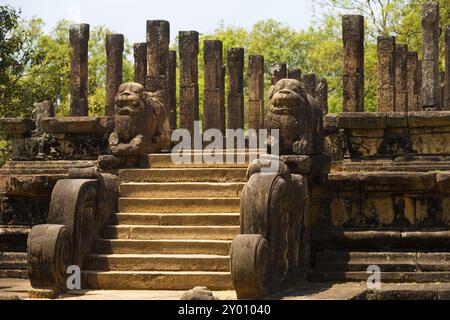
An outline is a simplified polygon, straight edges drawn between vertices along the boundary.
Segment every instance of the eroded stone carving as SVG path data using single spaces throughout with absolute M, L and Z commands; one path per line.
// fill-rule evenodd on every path
M 270 293 L 286 288 L 298 273 L 300 265 L 301 242 L 304 225 L 304 189 L 302 176 L 291 174 L 286 164 L 278 158 L 263 157 L 251 164 L 248 170 L 248 181 L 241 195 L 241 234 L 233 241 L 231 253 L 231 264 L 233 284 L 239 298 L 258 298 L 263 297 Z M 270 166 L 272 161 L 279 161 L 279 171 L 271 173 L 262 172 L 262 168 Z
M 71 169 L 69 173 L 69 179 L 59 180 L 52 193 L 47 224 L 36 226 L 32 228 L 28 241 L 28 264 L 30 281 L 33 288 L 30 292 L 30 297 L 43 298 L 41 297 L 53 298 L 66 290 L 67 267 L 71 265 L 83 266 L 84 259 L 103 226 L 108 220 L 111 214 L 117 211 L 116 205 L 118 190 L 115 176 L 108 174 L 100 174 L 96 166 L 87 168 Z
M 280 154 L 314 154 L 322 152 L 324 143 L 322 112 L 316 99 L 306 94 L 299 81 L 292 79 L 281 79 L 275 86 L 271 87 L 269 94 L 270 103 L 268 112 L 265 119 L 267 129 L 280 129 Z
M 163 94 L 161 91 L 151 92 L 146 91 L 142 85 L 137 83 L 125 83 L 120 86 L 116 99 L 116 103 L 114 121 L 114 131 L 109 138 L 109 144 L 112 155 L 99 157 L 99 161 L 102 168 L 115 168 L 125 166 L 129 167 L 138 166 L 144 155 L 151 153 L 161 152 L 162 147 L 161 136 L 163 133 L 163 125 L 166 113 L 165 111 Z

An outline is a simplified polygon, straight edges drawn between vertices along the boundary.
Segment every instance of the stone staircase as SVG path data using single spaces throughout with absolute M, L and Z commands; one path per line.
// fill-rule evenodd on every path
M 367 271 L 370 266 L 378 266 L 381 271 L 381 281 L 387 283 L 427 283 L 450 282 L 450 254 L 449 250 L 450 240 L 450 231 L 446 230 L 403 231 L 375 231 L 348 231 L 339 233 L 328 231 L 316 231 L 312 238 L 315 238 L 316 253 L 313 259 L 313 270 L 308 275 L 308 280 L 314 282 L 340 282 L 367 281 L 369 275 Z
M 229 253 L 232 240 L 239 232 L 240 194 L 245 184 L 248 159 L 248 152 L 244 163 L 236 165 L 208 165 L 204 164 L 180 165 L 173 164 L 170 154 L 150 155 L 151 169 L 139 169 L 121 170 L 120 175 L 120 187 L 119 212 L 112 217 L 109 225 L 105 226 L 102 239 L 97 240 L 94 251 L 87 259 L 84 270 L 88 287 L 94 289 L 127 290 L 187 290 L 197 286 L 205 286 L 212 290 L 232 290 Z M 243 153 L 238 150 L 235 154 Z

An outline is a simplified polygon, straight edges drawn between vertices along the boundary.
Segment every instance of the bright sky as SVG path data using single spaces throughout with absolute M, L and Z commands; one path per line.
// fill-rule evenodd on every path
M 16 8 L 22 8 L 22 16 L 29 18 L 35 15 L 47 22 L 46 31 L 48 31 L 54 26 L 56 21 L 64 18 L 79 22 L 88 23 L 92 26 L 104 25 L 118 33 L 122 33 L 132 42 L 145 42 L 146 20 L 157 19 L 169 20 L 171 26 L 171 39 L 176 36 L 180 30 L 195 30 L 201 33 L 212 33 L 222 19 L 226 25 L 234 25 L 249 28 L 257 21 L 271 18 L 283 22 L 296 29 L 304 29 L 310 25 L 313 14 L 313 6 L 311 0 L 222 0 L 218 1 L 210 0 L 6 0 L 6 2 Z

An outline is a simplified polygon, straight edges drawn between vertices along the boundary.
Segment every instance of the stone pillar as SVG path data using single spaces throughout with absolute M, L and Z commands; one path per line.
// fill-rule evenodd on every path
M 177 92 L 176 89 L 177 77 L 176 73 L 177 61 L 177 51 L 169 51 L 169 90 L 168 97 L 169 101 L 168 105 L 169 109 L 168 111 L 169 115 L 169 119 L 170 129 L 172 131 L 177 129 L 177 101 L 176 96 Z
M 422 76 L 421 103 L 423 110 L 441 110 L 440 91 L 439 58 L 439 2 L 427 2 L 422 5 L 422 24 L 423 46 Z
M 144 86 L 146 85 L 147 67 L 147 43 L 138 43 L 134 44 L 134 82 L 142 84 Z
M 146 89 L 152 92 L 155 92 L 159 90 L 164 90 L 166 95 L 165 99 L 167 103 L 168 73 L 169 70 L 168 63 L 170 35 L 170 26 L 168 22 L 163 20 L 149 20 L 147 23 L 147 68 Z
M 271 79 L 271 83 L 272 85 L 276 85 L 279 80 L 287 78 L 287 65 L 284 63 L 280 63 L 282 64 L 274 64 L 270 69 Z
M 324 115 L 328 114 L 328 84 L 326 79 L 325 78 L 321 78 L 318 83 L 316 93 L 317 91 L 317 98 L 319 102 L 319 104 L 323 114 Z
M 146 90 L 154 93 L 158 92 L 165 107 L 163 111 L 164 112 L 163 121 L 159 124 L 161 133 L 160 140 L 163 150 L 167 150 L 170 149 L 170 130 L 168 105 L 169 101 L 168 97 L 169 91 L 169 55 L 170 27 L 169 22 L 162 20 L 149 20 L 147 23 L 147 65 Z
M 249 100 L 248 115 L 249 129 L 253 129 L 258 130 L 264 128 L 264 61 L 264 57 L 260 55 L 250 55 L 249 58 L 248 76 L 249 76 L 248 90 Z
M 244 129 L 244 94 L 243 90 L 244 84 L 244 48 L 233 48 L 228 51 L 228 78 L 229 82 L 228 91 L 228 129 Z
M 422 79 L 422 59 L 418 60 L 418 71 L 417 75 L 418 89 L 418 111 L 422 111 L 423 110 L 421 104 L 421 97 Z
M 408 101 L 407 106 L 407 111 L 419 111 L 419 97 L 418 93 L 419 89 L 418 84 L 418 56 L 417 52 L 407 52 L 407 90 L 408 94 L 407 101 Z
M 381 36 L 377 38 L 378 44 L 378 48 L 377 52 L 378 58 L 377 72 L 378 82 L 377 92 L 378 100 L 378 112 L 391 112 L 395 110 L 395 98 L 396 94 L 395 81 L 395 49 L 396 45 L 395 41 L 395 37 L 389 36 Z
M 71 49 L 70 68 L 70 110 L 71 116 L 88 116 L 88 56 L 89 28 L 89 24 L 78 24 L 70 26 L 69 35 Z
M 115 98 L 119 88 L 123 81 L 123 62 L 124 40 L 124 36 L 121 34 L 106 34 L 106 51 L 107 59 L 106 82 L 106 116 L 113 116 L 115 112 Z
M 296 68 L 298 69 L 293 69 L 289 70 L 288 74 L 288 78 L 290 79 L 294 79 L 299 81 L 300 83 L 302 80 L 302 73 L 301 69 Z
M 397 44 L 395 51 L 395 76 L 396 98 L 396 102 L 394 111 L 399 112 L 404 112 L 408 111 L 407 106 L 408 97 L 407 86 L 407 53 L 408 55 L 407 45 L 403 44 Z
M 450 25 L 447 25 L 445 29 L 445 87 L 444 92 L 444 108 L 446 111 L 450 111 Z
M 223 49 L 222 42 L 217 40 L 205 40 L 204 43 L 204 117 L 205 121 L 204 128 L 205 130 L 212 129 L 219 129 L 223 133 L 225 133 L 225 120 L 226 116 L 225 109 L 224 73 L 223 62 Z
M 180 128 L 186 129 L 190 131 L 192 136 L 194 133 L 194 122 L 199 120 L 199 97 L 198 74 L 199 33 L 195 31 L 181 31 L 179 35 L 180 73 Z
M 342 21 L 343 35 L 344 53 L 343 51 L 344 59 L 343 94 L 344 99 L 343 104 L 343 108 L 344 112 L 364 112 L 364 17 L 359 15 L 344 15 Z
M 317 90 L 317 81 L 316 74 L 305 74 L 303 78 L 303 82 L 306 93 L 312 96 L 312 97 L 316 97 L 317 95 L 316 88 Z

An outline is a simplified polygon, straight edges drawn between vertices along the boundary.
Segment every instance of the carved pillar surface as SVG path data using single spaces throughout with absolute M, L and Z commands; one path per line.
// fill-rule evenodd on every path
M 121 34 L 106 34 L 106 53 L 107 59 L 106 82 L 106 116 L 114 116 L 115 98 L 119 87 L 123 81 L 123 62 L 124 40 L 124 36 Z
M 395 98 L 396 94 L 395 79 L 395 37 L 389 36 L 380 36 L 378 39 L 378 51 L 377 49 L 378 61 L 377 71 L 378 81 L 377 93 L 378 99 L 378 112 L 391 112 L 395 110 Z
M 89 24 L 77 24 L 70 26 L 69 37 L 71 49 L 70 66 L 70 110 L 71 116 L 88 116 L 88 53 L 89 31 Z
M 249 81 L 248 85 L 249 95 L 249 112 L 248 117 L 249 125 L 249 129 L 253 129 L 258 130 L 264 127 L 264 57 L 260 55 L 250 55 L 249 58 Z
M 318 98 L 319 105 L 323 114 L 324 115 L 328 114 L 328 84 L 326 79 L 325 78 L 321 78 L 317 86 L 317 100 Z
M 168 21 L 158 20 L 149 20 L 147 23 L 147 73 L 146 86 L 147 90 L 154 92 L 161 90 L 167 90 L 168 84 L 168 59 L 169 53 L 170 31 L 170 27 Z
M 287 65 L 284 63 L 278 63 L 280 64 L 275 64 L 271 66 L 270 70 L 271 78 L 271 83 L 272 85 L 276 85 L 281 79 L 283 79 L 287 78 Z
M 344 15 L 342 20 L 343 32 L 344 54 L 344 66 L 343 89 L 344 105 L 343 103 L 344 112 L 364 112 L 364 17 L 359 15 Z
M 172 131 L 177 129 L 177 110 L 176 83 L 177 77 L 176 73 L 177 61 L 177 51 L 169 51 L 169 87 L 168 100 L 169 98 L 168 108 L 170 128 Z
M 204 108 L 205 130 L 212 129 L 218 129 L 225 133 L 225 120 L 226 116 L 225 111 L 225 94 L 224 90 L 225 86 L 225 71 L 223 67 L 223 46 L 221 41 L 215 40 L 204 40 Z
M 422 5 L 422 25 L 423 47 L 422 76 L 421 99 L 421 105 L 424 110 L 439 110 L 441 107 L 441 101 L 439 66 L 439 2 L 427 2 Z
M 229 82 L 228 91 L 228 129 L 244 129 L 244 94 L 243 90 L 244 84 L 244 48 L 233 48 L 228 51 L 228 78 Z
M 199 120 L 199 103 L 198 70 L 199 34 L 195 31 L 183 31 L 179 33 L 180 70 L 180 128 L 186 129 L 190 131 L 192 136 L 194 133 L 194 122 Z
M 295 69 L 293 69 L 289 70 L 288 74 L 288 78 L 290 79 L 294 79 L 299 81 L 300 83 L 302 80 L 302 73 L 301 69 L 297 68 Z
M 170 26 L 168 21 L 160 20 L 149 20 L 147 23 L 147 67 L 146 90 L 152 93 L 158 93 L 161 98 L 164 107 L 161 111 L 164 115 L 160 124 L 161 128 L 160 145 L 162 145 L 164 150 L 170 149 L 170 130 L 169 117 L 167 108 L 168 104 L 168 87 L 169 83 L 168 79 L 169 71 L 169 54 L 170 32 Z
M 444 107 L 446 111 L 450 111 L 450 25 L 447 25 L 445 29 L 445 79 L 444 100 Z
M 317 95 L 316 88 L 317 90 L 317 79 L 316 74 L 305 74 L 303 78 L 303 82 L 306 93 L 313 97 L 316 97 Z
M 147 70 L 147 43 L 138 43 L 134 44 L 134 82 L 139 83 L 145 86 L 146 82 Z
M 408 97 L 407 86 L 407 55 L 408 51 L 407 49 L 407 45 L 401 44 L 397 44 L 395 52 L 395 75 L 396 97 L 396 103 L 394 111 L 399 112 L 404 112 L 408 111 L 407 106 Z
M 419 89 L 418 82 L 418 56 L 417 52 L 408 52 L 407 57 L 407 87 L 408 95 L 407 100 L 408 104 L 407 111 L 419 111 L 419 97 L 418 93 Z

